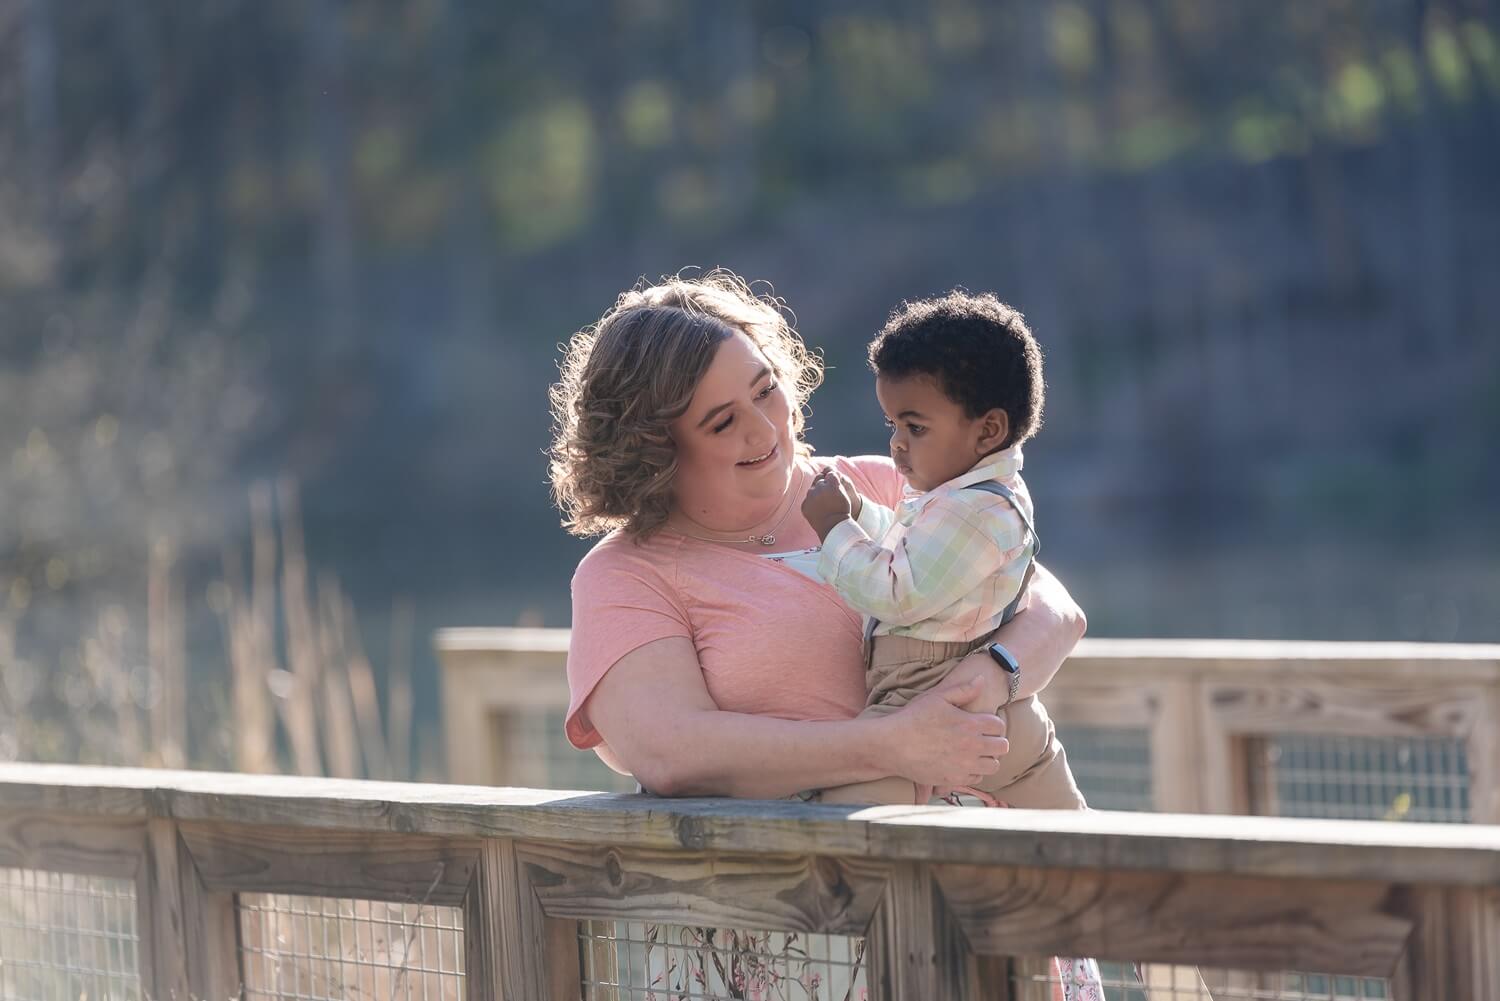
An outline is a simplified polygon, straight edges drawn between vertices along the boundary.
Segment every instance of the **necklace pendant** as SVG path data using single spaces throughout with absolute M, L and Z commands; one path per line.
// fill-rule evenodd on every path
M 750 540 L 758 542 L 763 546 L 771 546 L 775 544 L 776 538 L 772 533 L 759 536 L 752 536 Z

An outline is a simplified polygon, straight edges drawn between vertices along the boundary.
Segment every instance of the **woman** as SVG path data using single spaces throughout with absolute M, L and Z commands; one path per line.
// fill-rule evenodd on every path
M 964 709 L 1007 702 L 1008 680 L 985 653 L 973 655 L 935 689 L 887 717 L 853 719 L 866 702 L 862 621 L 832 589 L 794 559 L 766 557 L 816 547 L 818 537 L 799 512 L 816 470 L 831 466 L 853 479 L 861 494 L 893 507 L 901 497 L 902 478 L 888 458 L 816 458 L 802 440 L 804 404 L 823 373 L 772 299 L 756 297 L 742 280 L 724 271 L 693 280 L 677 279 L 625 293 L 597 324 L 573 337 L 552 395 L 555 436 L 550 460 L 554 496 L 575 535 L 607 534 L 581 562 L 573 579 L 573 623 L 567 669 L 572 696 L 565 725 L 569 739 L 657 794 L 777 798 L 896 775 L 933 787 L 967 786 L 994 772 L 1007 746 L 1000 717 Z M 1022 665 L 1020 698 L 1045 686 L 1085 630 L 1084 616 L 1057 581 L 1037 566 L 1029 607 L 996 634 Z M 1103 996 L 1093 961 L 1057 959 L 1055 997 L 1082 1001 Z
M 853 720 L 865 701 L 861 621 L 828 586 L 770 555 L 817 545 L 817 538 L 798 510 L 816 470 L 831 465 L 852 478 L 863 494 L 893 506 L 901 497 L 902 479 L 888 458 L 816 458 L 802 440 L 804 404 L 823 374 L 772 298 L 759 298 L 734 274 L 716 272 L 626 292 L 598 323 L 573 338 L 552 396 L 556 428 L 550 463 L 554 495 L 575 535 L 607 534 L 581 562 L 574 577 L 568 737 L 657 794 L 777 798 L 832 785 L 897 775 L 937 787 L 963 786 L 995 770 L 1006 746 L 999 717 L 957 707 L 1005 703 L 1008 681 L 985 653 L 972 656 L 948 685 L 884 719 Z M 1021 697 L 1044 688 L 1084 631 L 1084 616 L 1055 578 L 1038 567 L 1030 607 L 997 635 L 1022 665 Z

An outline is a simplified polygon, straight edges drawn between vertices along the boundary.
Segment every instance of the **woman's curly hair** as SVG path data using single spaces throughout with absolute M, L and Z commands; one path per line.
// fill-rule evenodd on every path
M 553 430 L 549 469 L 554 501 L 564 514 L 563 525 L 574 535 L 592 537 L 618 528 L 642 540 L 665 524 L 670 508 L 678 458 L 669 425 L 685 412 L 720 343 L 741 331 L 755 343 L 792 399 L 793 432 L 799 455 L 811 451 L 801 441 L 806 400 L 823 378 L 822 361 L 805 347 L 784 304 L 769 292 L 758 294 L 735 273 L 719 268 L 697 277 L 669 276 L 653 286 L 642 283 L 622 294 L 598 322 L 576 333 L 565 348 L 558 381 L 550 388 Z

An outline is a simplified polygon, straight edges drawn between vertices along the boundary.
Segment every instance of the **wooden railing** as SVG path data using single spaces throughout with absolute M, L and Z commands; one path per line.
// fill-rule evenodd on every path
M 651 799 L 639 796 L 60 766 L 0 765 L 0 871 L 109 877 L 133 889 L 139 991 L 150 998 L 278 996 L 267 955 L 311 958 L 329 950 L 330 925 L 301 916 L 264 936 L 247 917 L 247 900 L 271 895 L 390 901 L 447 911 L 463 952 L 448 963 L 462 985 L 425 994 L 480 999 L 641 998 L 653 990 L 648 952 L 595 969 L 601 939 L 579 934 L 591 922 L 776 930 L 801 936 L 864 936 L 861 968 L 877 1001 L 1032 997 L 1027 966 L 1055 954 L 1174 964 L 1233 970 L 1250 977 L 1297 969 L 1389 979 L 1391 997 L 1425 999 L 1500 999 L 1500 827 L 881 806 L 867 810 L 780 802 Z M 28 955 L 25 935 L 0 942 L 0 978 L 17 969 L 62 971 L 68 960 Z M 348 972 L 336 987 L 300 981 L 299 996 L 374 996 L 354 988 Z M 391 934 L 402 943 L 402 962 L 413 961 L 417 936 Z M 442 969 L 445 960 L 427 955 L 420 969 Z
M 1176 812 L 1325 816 L 1358 819 L 1437 819 L 1500 823 L 1500 645 L 1087 639 L 1043 695 L 1086 792 L 1109 807 Z M 564 670 L 567 629 L 455 629 L 438 632 L 449 775 L 459 782 L 610 787 L 611 776 L 567 747 L 559 727 L 568 696 Z

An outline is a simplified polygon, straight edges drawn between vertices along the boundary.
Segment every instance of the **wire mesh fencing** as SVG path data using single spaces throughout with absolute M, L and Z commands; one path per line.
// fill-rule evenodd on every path
M 1205 968 L 1166 964 L 1133 964 L 1101 963 L 1103 998 L 1099 1001 L 1372 1001 L 1391 997 L 1388 981 L 1379 978 L 1286 972 L 1273 973 Z M 1013 1001 L 1080 1001 L 1089 996 L 1082 992 L 1081 985 L 1049 960 L 1037 958 L 1015 961 L 1010 979 Z
M 1370 738 L 1292 735 L 1273 735 L 1253 742 L 1249 758 L 1256 813 L 1288 817 L 1462 823 L 1471 821 L 1469 766 L 1463 740 L 1443 737 Z
M 867 982 L 864 939 L 846 936 L 607 921 L 584 921 L 578 926 L 582 1001 L 725 1001 L 753 998 L 763 1001 L 866 1001 Z
M 1106 727 L 1056 724 L 1057 735 L 1066 750 L 1069 766 L 1086 801 L 1094 809 L 1135 811 L 1155 810 L 1149 730 L 1139 727 Z
M 462 912 L 456 907 L 322 897 L 243 893 L 239 895 L 240 951 L 246 998 L 297 1001 L 459 1001 L 465 997 L 465 954 Z
M 132 880 L 17 868 L 0 868 L 0 999 L 10 1001 L 77 1001 L 82 998 L 112 1001 L 141 998 L 136 894 Z

